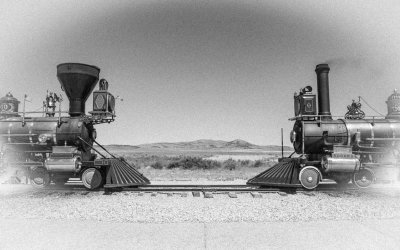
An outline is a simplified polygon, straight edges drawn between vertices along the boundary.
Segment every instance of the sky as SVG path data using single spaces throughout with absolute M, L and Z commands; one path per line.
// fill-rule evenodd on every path
M 138 144 L 156 142 L 173 142 L 203 139 L 230 140 L 241 139 L 260 145 L 280 145 L 280 129 L 284 128 L 284 145 L 290 145 L 289 134 L 294 124 L 287 119 L 293 116 L 293 93 L 310 84 L 316 92 L 315 66 L 320 63 L 329 63 L 331 114 L 345 115 L 347 106 L 360 95 L 380 113 L 387 114 L 386 99 L 400 84 L 400 1 L 388 1 L 270 0 L 266 1 L 256 0 L 237 1 L 229 0 L 172 0 L 164 1 L 146 0 L 26 1 L 4 0 L 0 5 L 0 97 L 10 92 L 21 101 L 24 94 L 28 94 L 32 101 L 26 105 L 27 111 L 40 109 L 47 90 L 62 93 L 56 75 L 56 65 L 66 62 L 78 62 L 97 66 L 101 69 L 100 78 L 108 79 L 110 92 L 121 97 L 116 104 L 117 119 L 114 123 L 97 126 L 99 142 L 106 144 Z M 364 104 L 363 109 L 367 115 L 378 115 Z M 90 111 L 92 101 L 89 97 L 85 111 Z M 65 100 L 62 104 L 65 110 L 69 105 Z

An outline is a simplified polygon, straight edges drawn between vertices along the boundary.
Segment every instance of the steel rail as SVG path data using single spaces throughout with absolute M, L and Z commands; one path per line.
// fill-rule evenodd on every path
M 109 192 L 142 192 L 146 193 L 159 192 L 211 192 L 215 193 L 220 192 L 249 192 L 272 193 L 286 193 L 309 192 L 323 192 L 340 191 L 338 192 L 360 190 L 353 185 L 349 184 L 346 186 L 338 186 L 337 184 L 327 183 L 325 184 L 321 183 L 316 189 L 308 190 L 302 187 L 287 187 L 271 186 L 267 187 L 243 185 L 238 184 L 228 185 L 221 184 L 211 185 L 182 184 L 172 185 L 154 185 L 119 188 L 103 188 L 91 191 L 86 189 L 78 183 L 69 183 L 63 187 L 51 185 L 41 190 L 46 191 L 81 191 L 96 192 L 100 191 Z

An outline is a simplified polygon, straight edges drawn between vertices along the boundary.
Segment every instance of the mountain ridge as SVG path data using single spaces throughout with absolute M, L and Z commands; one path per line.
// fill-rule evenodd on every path
M 252 150 L 281 151 L 281 145 L 259 145 L 253 144 L 241 139 L 237 139 L 230 141 L 217 140 L 207 139 L 199 139 L 199 140 L 179 142 L 166 142 L 148 143 L 136 145 L 131 145 L 111 144 L 106 146 L 111 147 L 128 147 L 132 149 L 171 149 L 202 150 L 213 150 L 224 149 L 237 150 L 241 149 L 243 150 L 247 149 Z M 287 151 L 294 150 L 288 146 L 284 146 L 284 150 Z

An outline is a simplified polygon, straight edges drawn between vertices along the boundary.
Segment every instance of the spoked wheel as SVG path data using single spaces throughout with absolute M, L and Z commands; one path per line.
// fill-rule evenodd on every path
M 50 183 L 50 177 L 48 172 L 45 168 L 41 167 L 37 167 L 37 168 L 32 169 L 30 175 L 30 181 L 32 185 L 33 186 L 39 188 L 43 188 L 49 185 Z
M 101 173 L 98 169 L 94 168 L 88 168 L 82 173 L 82 177 L 81 178 L 84 185 L 87 189 L 93 190 L 101 187 L 102 185 L 103 187 L 104 179 Z
M 301 170 L 299 174 L 299 178 L 301 185 L 305 188 L 310 190 L 316 188 L 318 185 L 322 177 L 321 172 L 315 167 L 311 166 L 307 166 L 302 169 Z
M 362 188 L 366 188 L 371 185 L 374 181 L 375 180 L 375 176 L 372 170 L 367 168 L 364 168 L 353 174 L 353 182 L 357 187 Z

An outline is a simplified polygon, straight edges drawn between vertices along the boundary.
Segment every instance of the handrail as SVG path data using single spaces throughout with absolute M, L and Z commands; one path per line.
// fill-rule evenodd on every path
M 106 156 L 102 154 L 91 145 L 82 138 L 83 137 L 78 136 L 77 138 L 83 142 L 84 144 L 88 146 L 101 156 L 101 157 L 106 158 Z
M 323 115 L 299 115 L 301 116 L 297 116 L 287 119 L 291 121 L 303 118 L 320 118 L 320 119 L 324 117 L 330 117 L 334 118 L 345 119 L 343 116 L 339 116 Z M 379 118 L 385 119 L 385 116 L 365 116 L 362 120 L 368 119 L 368 118 L 372 119 Z
M 23 113 L 28 114 L 46 114 L 49 112 L 41 111 L 28 111 L 24 112 L 4 112 L 0 113 L 1 114 L 25 114 Z M 66 111 L 58 111 L 57 113 L 67 114 L 70 112 Z

